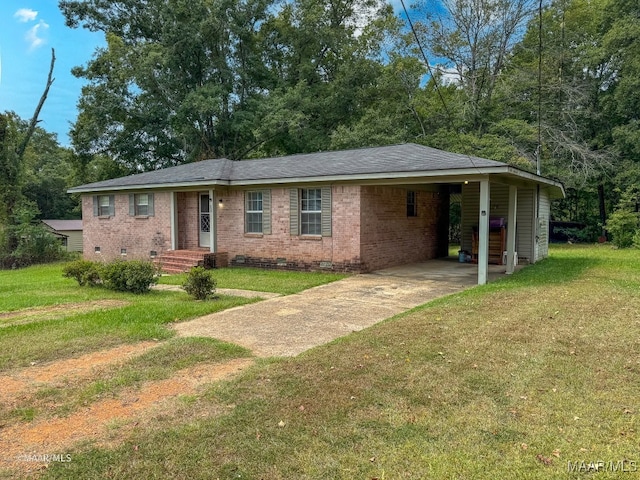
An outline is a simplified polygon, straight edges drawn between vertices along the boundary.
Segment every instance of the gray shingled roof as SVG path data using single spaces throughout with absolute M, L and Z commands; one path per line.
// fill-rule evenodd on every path
M 43 220 L 41 221 L 52 229 L 56 231 L 74 231 L 83 230 L 82 220 Z
M 243 182 L 273 180 L 315 178 L 342 176 L 354 176 L 355 180 L 359 175 L 408 173 L 415 172 L 433 172 L 441 170 L 476 169 L 508 166 L 501 162 L 449 152 L 415 144 L 402 144 L 390 146 L 301 154 L 279 157 L 239 161 L 224 159 L 207 160 L 75 187 L 69 192 L 125 188 L 159 186 L 173 184 L 227 184 L 231 182 Z

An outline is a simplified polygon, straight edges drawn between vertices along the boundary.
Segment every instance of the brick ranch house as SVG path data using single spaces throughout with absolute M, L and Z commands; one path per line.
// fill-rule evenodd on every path
M 168 266 L 170 256 L 207 254 L 218 266 L 235 265 L 362 272 L 447 256 L 450 200 L 451 191 L 462 200 L 462 249 L 474 252 L 478 265 L 478 283 L 485 283 L 491 251 L 491 221 L 501 219 L 503 243 L 500 247 L 499 264 L 506 256 L 507 272 L 512 272 L 517 260 L 533 263 L 547 255 L 550 200 L 565 195 L 560 183 L 496 161 L 447 152 L 414 144 L 399 145 L 239 161 L 224 159 L 207 160 L 75 187 L 68 192 L 82 194 L 84 257 L 88 259 L 141 258 L 162 257 Z

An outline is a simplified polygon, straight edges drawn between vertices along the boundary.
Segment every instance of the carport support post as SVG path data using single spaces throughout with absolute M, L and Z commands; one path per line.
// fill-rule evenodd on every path
M 479 201 L 480 207 L 479 218 L 478 241 L 478 285 L 483 285 L 487 283 L 488 275 L 488 250 L 489 228 L 490 185 L 488 179 L 480 180 L 480 197 Z
M 509 189 L 507 235 L 507 263 L 506 274 L 511 274 L 515 271 L 516 257 L 515 259 L 516 251 L 516 228 L 517 206 L 517 187 L 510 184 Z

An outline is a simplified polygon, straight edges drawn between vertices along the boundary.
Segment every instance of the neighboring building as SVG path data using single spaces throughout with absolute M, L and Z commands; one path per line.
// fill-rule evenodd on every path
M 83 252 L 83 220 L 42 220 L 42 222 L 46 228 L 50 230 L 55 236 L 59 238 L 62 244 L 68 252 Z
M 515 251 L 522 260 L 534 262 L 547 255 L 549 200 L 564 196 L 562 184 L 496 161 L 446 152 L 414 144 L 295 155 L 255 160 L 233 161 L 226 159 L 208 160 L 70 188 L 69 193 L 81 193 L 84 231 L 84 256 L 89 259 L 150 258 L 172 250 L 210 251 L 220 264 L 244 265 L 304 269 L 323 269 L 361 272 L 448 256 L 449 192 L 455 187 L 462 192 L 462 248 L 472 251 L 472 234 L 476 230 L 480 284 L 485 282 L 489 249 L 489 217 L 504 217 L 507 246 L 510 250 L 508 269 L 513 269 Z M 509 234 L 509 225 L 514 225 L 518 227 Z

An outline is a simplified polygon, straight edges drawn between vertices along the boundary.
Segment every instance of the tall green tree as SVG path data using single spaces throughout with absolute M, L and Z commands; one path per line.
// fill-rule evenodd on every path
M 606 82 L 603 86 L 611 96 L 608 108 L 609 115 L 613 121 L 613 137 L 616 148 L 625 158 L 639 161 L 640 155 L 640 4 L 632 0 L 611 0 L 608 4 L 605 12 L 602 31 L 603 35 L 602 64 L 607 73 Z
M 458 113 L 462 115 L 467 131 L 472 130 L 482 135 L 491 123 L 497 118 L 494 113 L 495 105 L 493 94 L 508 59 L 515 44 L 520 40 L 527 22 L 531 17 L 536 2 L 532 0 L 442 0 L 442 10 L 434 10 L 432 4 L 425 2 L 419 2 L 419 10 L 423 15 L 415 22 L 417 33 L 426 49 L 432 62 L 437 62 L 439 68 L 461 87 L 462 101 Z
M 265 141 L 261 149 L 264 154 L 289 153 L 303 151 L 315 151 L 331 148 L 331 136 L 336 128 L 357 122 L 366 111 L 377 94 L 384 68 L 381 52 L 387 35 L 397 34 L 400 26 L 389 5 L 379 0 L 329 0 L 296 0 L 284 5 L 281 11 L 264 26 L 265 45 L 268 64 L 277 81 L 269 95 L 262 125 L 257 136 Z
M 291 153 L 329 148 L 329 135 L 340 124 L 349 122 L 360 114 L 361 90 L 373 86 L 382 66 L 379 59 L 381 19 L 393 19 L 392 8 L 381 0 L 296 0 L 292 2 L 261 0 L 174 0 L 64 1 L 59 3 L 70 27 L 81 26 L 106 33 L 107 44 L 86 66 L 73 70 L 76 75 L 89 81 L 79 101 L 80 115 L 72 130 L 72 139 L 77 152 L 86 162 L 95 154 L 102 154 L 114 159 L 130 171 L 146 170 L 206 158 L 225 157 L 234 158 Z
M 132 171 L 145 170 L 206 158 L 236 157 L 250 138 L 251 104 L 269 85 L 257 42 L 259 26 L 266 20 L 269 2 L 264 0 L 164 0 L 107 2 L 103 0 L 61 1 L 60 7 L 70 27 L 82 25 L 91 30 L 104 32 L 108 46 L 97 51 L 93 59 L 85 66 L 74 70 L 74 74 L 90 82 L 83 90 L 79 105 L 80 113 L 71 133 L 74 145 L 80 155 L 103 154 L 112 157 Z

